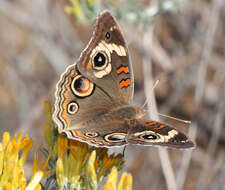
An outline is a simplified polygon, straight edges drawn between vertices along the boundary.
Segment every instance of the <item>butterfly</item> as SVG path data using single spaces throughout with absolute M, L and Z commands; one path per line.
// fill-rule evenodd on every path
M 121 146 L 129 144 L 146 145 L 154 145 L 171 147 L 176 148 L 189 148 L 194 147 L 194 143 L 184 134 L 176 129 L 170 126 L 156 121 L 144 119 L 144 110 L 140 107 L 132 105 L 134 86 L 134 78 L 131 64 L 128 49 L 120 28 L 115 19 L 109 11 L 105 11 L 97 18 L 94 31 L 91 40 L 81 54 L 79 60 L 74 64 L 69 66 L 61 76 L 56 86 L 55 99 L 55 110 L 53 114 L 53 118 L 58 128 L 59 133 L 65 133 L 68 138 L 84 142 L 97 147 L 112 147 Z

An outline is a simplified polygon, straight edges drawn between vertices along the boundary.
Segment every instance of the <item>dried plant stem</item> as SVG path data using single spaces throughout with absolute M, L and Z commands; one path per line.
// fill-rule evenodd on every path
M 214 128 L 212 136 L 210 139 L 207 149 L 207 155 L 210 155 L 204 161 L 203 167 L 197 184 L 197 190 L 201 190 L 205 189 L 206 185 L 210 183 L 209 180 L 207 184 L 206 180 L 207 182 L 206 178 L 209 171 L 210 172 L 212 162 L 212 158 L 216 150 L 216 148 L 223 124 L 223 120 L 225 113 L 224 106 L 225 108 L 225 90 L 224 88 L 223 102 L 221 102 L 218 106 L 217 113 L 214 121 L 213 122 L 213 128 Z
M 210 8 L 211 14 L 210 13 L 209 16 L 208 20 L 209 20 L 208 28 L 205 39 L 206 39 L 205 42 L 203 50 L 202 57 L 199 64 L 199 67 L 197 75 L 197 81 L 195 93 L 195 113 L 197 113 L 198 108 L 202 100 L 203 95 L 204 93 L 205 81 L 206 71 L 208 63 L 209 57 L 211 55 L 213 42 L 217 26 L 218 21 L 219 9 L 221 5 L 222 1 L 220 0 L 214 0 L 213 6 L 211 10 Z M 178 189 L 182 189 L 184 184 L 184 183 L 187 173 L 192 155 L 192 151 L 184 153 L 180 169 L 179 169 L 177 177 Z M 202 173 L 203 174 L 199 177 L 199 181 L 196 189 L 204 189 L 204 184 L 203 182 L 205 178 L 205 172 L 203 168 Z M 197 130 L 197 124 L 195 120 L 194 121 L 191 127 L 189 133 L 193 134 L 192 138 L 196 136 Z
M 212 51 L 213 42 L 215 34 L 217 27 L 219 16 L 220 8 L 222 5 L 223 0 L 214 0 L 212 7 L 212 9 L 209 9 L 210 13 L 208 19 L 209 21 L 208 25 L 208 29 L 205 38 L 205 42 L 201 60 L 200 59 L 198 74 L 197 73 L 198 78 L 197 80 L 196 89 L 195 98 L 197 105 L 196 107 L 198 107 L 198 105 L 201 101 L 204 93 L 205 81 L 206 71 L 208 63 L 208 61 Z
M 149 58 L 144 57 L 143 62 L 143 69 L 145 85 L 145 91 L 146 97 L 150 97 L 148 103 L 148 108 L 150 115 L 151 119 L 153 119 L 159 121 L 159 118 L 157 114 L 157 110 L 156 105 L 154 91 L 152 91 L 153 84 L 153 80 L 151 76 L 152 76 L 151 61 Z M 161 163 L 164 176 L 165 176 L 167 187 L 170 190 L 176 190 L 176 183 L 173 170 L 171 165 L 167 150 L 164 148 L 159 148 L 158 151 Z M 151 36 L 152 32 L 150 29 L 148 33 L 147 31 L 145 36 L 144 34 L 143 43 L 144 41 L 143 48 L 144 46 L 147 50 L 151 42 Z M 150 105 L 151 102 L 151 107 Z
M 178 190 L 182 190 L 183 188 L 184 183 L 187 175 L 190 163 L 192 156 L 193 150 L 185 150 L 185 151 L 181 159 L 181 164 L 177 172 L 176 179 L 177 184 L 177 188 Z M 193 129 L 190 129 L 188 135 L 191 139 L 195 139 L 197 132 L 197 127 L 195 122 L 193 122 L 191 128 Z

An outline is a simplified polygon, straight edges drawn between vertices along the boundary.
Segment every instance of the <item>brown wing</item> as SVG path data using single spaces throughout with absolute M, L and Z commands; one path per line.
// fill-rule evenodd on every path
M 133 80 L 134 82 L 132 67 L 129 59 L 129 55 L 127 47 L 124 39 L 118 24 L 113 16 L 107 11 L 106 11 L 101 14 L 97 20 L 94 32 L 92 38 L 89 43 L 86 49 L 82 53 L 78 62 L 78 68 L 82 75 L 83 75 L 93 82 L 106 93 L 110 96 L 117 101 L 125 104 L 130 102 L 133 97 Z
M 128 125 L 126 124 L 122 121 L 107 121 L 104 119 L 98 118 L 97 120 L 93 119 L 81 124 L 81 123 L 73 127 L 63 130 L 62 132 L 66 134 L 68 138 L 75 140 L 79 140 L 80 141 L 85 142 L 93 146 L 102 147 L 112 147 L 123 146 L 127 144 L 127 137 Z
M 111 97 L 107 96 L 107 94 L 99 88 L 93 83 L 81 75 L 77 69 L 75 65 L 71 65 L 62 75 L 56 87 L 55 99 L 55 110 L 53 116 L 53 118 L 57 125 L 60 132 L 64 130 L 68 130 L 71 127 L 73 127 L 91 118 L 93 118 L 106 112 L 111 107 L 115 105 Z

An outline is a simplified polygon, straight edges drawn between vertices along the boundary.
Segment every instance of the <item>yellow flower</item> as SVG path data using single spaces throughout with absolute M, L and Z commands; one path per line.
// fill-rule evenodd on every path
M 92 189 L 97 189 L 99 186 L 102 180 L 109 172 L 113 166 L 120 166 L 117 168 L 121 169 L 124 163 L 122 154 L 114 155 L 108 155 L 108 149 L 102 148 L 89 148 L 87 144 L 74 140 L 70 140 L 65 137 L 59 135 L 57 139 L 56 147 L 58 158 L 56 162 L 56 180 L 59 187 L 64 188 L 69 188 L 73 189 L 74 188 L 78 190 L 87 188 Z
M 16 134 L 10 141 L 10 134 L 7 132 L 3 132 L 2 142 L 0 142 L 0 189 L 5 189 L 10 190 L 14 189 L 27 190 L 34 190 L 41 189 L 40 182 L 41 179 L 48 174 L 51 171 L 45 172 L 44 171 L 48 165 L 48 161 L 45 162 L 39 170 L 34 170 L 33 172 L 33 176 L 30 182 L 27 185 L 27 181 L 24 170 L 23 168 L 27 158 L 27 156 L 33 146 L 33 140 L 26 136 L 24 138 L 21 131 L 18 137 Z M 38 161 L 37 156 L 34 162 L 34 166 Z
M 114 167 L 111 172 L 103 188 L 103 190 L 132 190 L 132 178 L 131 174 L 125 173 L 123 173 L 119 182 L 118 187 L 117 186 L 117 179 L 118 173 L 116 168 Z
M 58 158 L 56 165 L 56 174 L 57 178 L 55 179 L 57 179 L 57 183 L 59 187 L 61 187 L 65 185 L 63 184 L 67 184 L 67 178 L 65 178 L 64 171 L 63 161 L 62 158 Z
M 87 175 L 90 182 L 90 186 L 91 185 L 93 189 L 96 189 L 98 184 L 97 179 L 95 164 L 96 156 L 96 151 L 93 151 L 90 156 L 88 161 L 87 168 Z
M 57 141 L 57 146 L 58 158 L 56 164 L 56 176 L 57 184 L 61 187 L 68 187 L 68 185 L 71 189 L 76 188 L 74 189 L 79 189 L 80 186 L 81 188 L 82 179 L 80 179 L 82 174 L 82 170 L 84 166 L 84 162 L 85 158 L 88 153 L 87 150 L 87 146 L 85 143 L 81 143 L 77 141 L 70 141 L 66 138 L 61 136 L 58 136 Z
M 118 168 L 119 170 L 122 169 L 124 162 L 123 160 L 122 162 L 123 155 L 121 154 L 119 154 L 115 156 L 114 154 L 110 155 L 107 154 L 107 149 L 105 155 L 102 159 L 102 166 L 103 166 L 105 167 L 101 167 L 101 168 L 98 174 L 98 179 L 101 181 L 106 174 L 107 176 L 113 166 L 119 167 Z
M 117 190 L 132 190 L 132 175 L 128 173 L 124 172 L 126 173 L 123 173 L 119 182 Z
M 117 180 L 118 173 L 116 168 L 112 168 L 112 170 L 107 180 L 105 185 L 104 186 L 103 190 L 116 190 Z
M 102 180 L 109 172 L 116 165 L 120 170 L 124 162 L 121 154 L 116 155 L 112 154 L 113 155 L 108 155 L 108 150 L 104 148 L 89 148 L 87 144 L 77 141 L 69 140 L 65 137 L 59 135 L 57 139 L 57 144 L 58 158 L 56 162 L 56 179 L 57 183 L 60 188 L 77 189 L 77 190 L 82 189 L 97 189 L 99 186 Z
M 39 183 L 43 177 L 44 173 L 43 171 L 37 171 L 32 178 L 32 179 L 26 188 L 26 190 L 34 190 L 41 189 L 41 185 Z

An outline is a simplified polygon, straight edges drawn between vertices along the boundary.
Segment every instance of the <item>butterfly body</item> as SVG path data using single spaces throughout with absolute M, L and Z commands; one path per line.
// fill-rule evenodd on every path
M 97 20 L 95 30 L 92 38 L 85 50 L 81 54 L 79 60 L 74 64 L 68 67 L 61 77 L 58 83 L 55 95 L 56 99 L 55 104 L 55 109 L 53 117 L 60 133 L 65 133 L 68 138 L 82 141 L 94 146 L 103 147 L 110 147 L 121 146 L 129 144 L 150 145 L 156 145 L 180 148 L 189 148 L 194 146 L 193 142 L 182 133 L 170 126 L 154 121 L 144 119 L 144 109 L 132 105 L 133 98 L 134 82 L 132 67 L 130 61 L 128 49 L 118 24 L 110 13 L 107 11 L 101 14 Z

